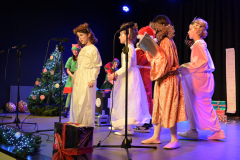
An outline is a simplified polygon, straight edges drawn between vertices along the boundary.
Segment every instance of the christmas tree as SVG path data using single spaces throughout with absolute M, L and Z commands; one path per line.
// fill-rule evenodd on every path
M 60 94 L 62 94 L 62 106 L 64 106 L 65 102 L 65 96 L 60 91 L 61 61 L 61 53 L 58 54 L 59 50 L 57 45 L 56 48 L 54 52 L 53 51 L 50 57 L 47 61 L 43 67 L 42 73 L 41 74 L 42 78 L 37 78 L 31 93 L 28 99 L 29 105 L 28 103 L 28 108 L 31 114 L 37 115 L 40 116 L 55 116 L 59 115 L 60 103 Z M 65 84 L 67 80 L 67 76 L 64 70 L 63 69 L 62 84 L 62 91 L 63 91 Z M 54 70 L 55 68 L 55 72 L 54 74 Z

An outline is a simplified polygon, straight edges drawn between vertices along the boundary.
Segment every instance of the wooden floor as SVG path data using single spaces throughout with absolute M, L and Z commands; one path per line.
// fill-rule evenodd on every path
M 162 144 L 158 145 L 150 145 L 153 146 L 157 146 L 157 149 L 137 148 L 130 148 L 129 150 L 130 156 L 132 160 L 160 160 L 158 159 L 167 160 L 231 160 L 235 160 L 240 159 L 240 153 L 239 155 L 240 147 L 240 122 L 231 119 L 230 123 L 221 123 L 221 127 L 225 132 L 227 139 L 220 141 L 213 141 L 207 139 L 207 135 L 212 133 L 209 131 L 199 131 L 200 139 L 197 141 L 189 140 L 179 137 L 181 147 L 177 149 L 173 150 L 166 150 L 162 147 L 167 144 L 170 140 L 170 133 L 169 129 L 162 128 L 161 137 Z M 36 135 L 41 135 L 43 141 L 40 148 L 39 152 L 27 157 L 30 160 L 50 160 L 52 156 L 53 137 L 53 131 L 48 131 L 46 132 L 36 133 Z M 119 148 L 95 148 L 93 152 L 92 159 L 95 160 L 127 160 L 127 154 L 125 149 Z M 46 117 L 34 116 L 30 115 L 25 121 L 26 122 L 38 123 L 38 130 L 42 130 L 53 129 L 53 123 L 59 121 L 59 117 Z M 104 139 L 108 135 L 109 131 L 107 125 L 102 127 L 95 127 L 94 136 L 94 144 L 96 145 L 99 141 Z M 142 146 L 141 141 L 152 136 L 154 130 L 151 130 L 151 133 L 135 133 L 132 137 L 132 145 L 137 146 Z M 101 144 L 106 145 L 121 145 L 124 137 L 122 136 L 117 136 L 111 133 L 109 137 Z M 33 125 L 23 124 L 22 129 L 26 132 L 33 132 L 37 129 Z M 184 131 L 188 130 L 189 126 L 188 122 L 182 122 L 178 124 L 178 131 Z M 4 119 L 3 122 L 12 122 L 15 118 L 15 114 L 7 114 L 7 116 L 12 116 L 12 119 Z M 29 115 L 27 114 L 19 114 L 19 118 L 21 122 Z M 1 145 L 0 147 L 6 150 L 11 151 L 11 147 Z M 64 122 L 68 121 L 68 118 L 62 118 L 61 121 Z M 1 117 L 5 114 L 0 114 Z M 12 126 L 16 126 L 13 123 Z M 2 121 L 0 117 L 0 122 Z

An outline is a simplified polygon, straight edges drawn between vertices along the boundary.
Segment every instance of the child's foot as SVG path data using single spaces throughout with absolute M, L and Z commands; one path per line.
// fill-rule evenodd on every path
M 65 107 L 61 114 L 62 114 L 63 117 L 67 118 L 69 110 L 69 108 Z
M 225 139 L 226 138 L 225 134 L 223 130 L 216 132 L 212 132 L 214 133 L 210 136 L 208 136 L 208 139 L 217 140 L 221 139 Z
M 150 133 L 150 130 L 148 126 L 146 127 L 135 126 L 137 127 L 135 128 L 134 129 L 135 132 L 146 133 Z
M 125 129 L 122 130 L 118 132 L 115 132 L 115 135 L 125 136 Z M 134 130 L 128 130 L 127 132 L 127 136 L 128 135 L 130 136 L 134 134 Z
M 176 142 L 171 142 L 164 146 L 164 147 L 162 148 L 171 150 L 174 149 L 181 147 L 180 146 L 179 142 L 178 141 Z
M 108 127 L 109 130 L 113 129 L 112 130 L 112 131 L 121 130 L 120 128 L 116 127 Z
M 151 130 L 155 129 L 153 128 L 153 124 L 150 123 L 150 124 L 145 123 L 142 127 L 147 127 Z
M 161 144 L 161 143 L 160 139 L 150 138 L 149 139 L 141 141 L 142 144 Z
M 178 136 L 180 136 L 185 138 L 194 139 L 198 139 L 198 131 L 194 130 L 188 130 L 190 131 L 182 132 L 178 132 Z

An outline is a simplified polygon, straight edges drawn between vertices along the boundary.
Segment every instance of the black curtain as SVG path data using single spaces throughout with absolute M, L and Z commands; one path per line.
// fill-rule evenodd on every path
M 190 48 L 184 45 L 184 41 L 190 24 L 194 17 L 200 17 L 207 21 L 209 25 L 208 34 L 206 41 L 213 60 L 215 65 L 215 72 L 213 73 L 215 78 L 215 92 L 212 100 L 226 100 L 226 65 L 225 67 L 226 48 L 235 48 L 236 58 L 236 80 L 239 79 L 239 72 L 240 68 L 237 63 L 240 59 L 238 54 L 240 51 L 239 45 L 240 39 L 239 27 L 240 23 L 239 19 L 240 15 L 240 0 L 127 0 L 118 0 L 114 1 L 110 0 L 87 0 L 89 1 L 78 0 L 38 1 L 40 0 L 30 1 L 8 1 L 2 0 L 0 6 L 0 50 L 6 50 L 10 47 L 17 45 L 27 44 L 29 48 L 22 50 L 24 56 L 21 60 L 21 75 L 20 86 L 33 86 L 36 78 L 41 77 L 41 73 L 47 47 L 47 43 L 50 38 L 69 38 L 71 42 L 63 44 L 65 48 L 64 55 L 64 64 L 72 54 L 70 49 L 72 44 L 76 43 L 76 37 L 72 32 L 73 28 L 84 22 L 88 22 L 99 41 L 96 45 L 98 48 L 102 57 L 103 65 L 112 60 L 112 46 L 113 36 L 123 22 L 133 21 L 138 23 L 139 28 L 146 26 L 157 15 L 168 15 L 175 28 L 175 36 L 174 40 L 178 50 L 180 64 L 189 62 L 190 58 Z M 4 106 L 9 100 L 9 85 L 17 85 L 17 60 L 15 51 L 10 51 L 9 60 L 7 71 L 7 81 L 4 80 L 4 76 L 7 54 L 5 53 L 0 55 L 0 108 Z M 104 81 L 105 73 L 102 66 L 98 81 L 98 87 L 100 87 Z M 119 60 L 122 46 L 116 39 L 116 56 Z M 127 5 L 131 8 L 127 14 L 122 11 L 122 5 Z M 52 52 L 57 42 L 51 42 L 49 52 Z M 236 116 L 240 116 L 239 101 L 237 97 L 237 109 Z M 236 96 L 238 97 L 240 90 L 237 83 Z
M 208 49 L 212 57 L 215 67 L 215 71 L 213 72 L 215 80 L 215 91 L 212 99 L 215 100 L 227 101 L 226 94 L 226 48 L 235 48 L 236 68 L 236 97 L 240 96 L 239 95 L 240 91 L 237 81 L 240 77 L 239 73 L 240 67 L 237 62 L 240 60 L 240 56 L 238 54 L 240 51 L 240 34 L 239 30 L 240 20 L 240 0 L 177 0 L 170 0 L 166 2 L 166 1 L 155 3 L 158 1 L 152 1 L 144 2 L 138 7 L 141 12 L 138 13 L 139 17 L 136 17 L 136 21 L 139 25 L 141 27 L 145 25 L 157 15 L 162 14 L 167 15 L 173 24 L 175 28 L 175 36 L 174 40 L 177 46 L 180 64 L 185 63 L 190 61 L 190 48 L 185 45 L 184 42 L 188 31 L 189 25 L 194 18 L 198 17 L 202 18 L 207 21 L 209 26 L 207 38 L 205 40 L 208 46 Z M 236 116 L 240 116 L 240 109 L 239 104 L 240 102 L 238 98 L 236 98 L 237 102 L 237 107 Z M 150 12 L 145 12 L 147 10 Z

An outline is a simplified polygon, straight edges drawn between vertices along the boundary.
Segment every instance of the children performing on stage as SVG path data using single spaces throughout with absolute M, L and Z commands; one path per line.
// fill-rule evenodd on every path
M 179 76 L 177 71 L 179 67 L 177 51 L 175 44 L 172 38 L 174 37 L 174 28 L 171 23 L 167 16 L 159 15 L 149 24 L 154 30 L 159 45 L 158 52 L 153 58 L 149 52 L 147 52 L 147 58 L 151 65 L 150 77 L 152 81 L 155 81 L 154 92 L 154 100 L 152 118 L 152 123 L 156 125 L 154 125 L 154 133 L 152 137 L 146 140 L 142 141 L 142 143 L 147 144 L 153 143 L 154 144 L 160 144 L 161 142 L 160 137 L 161 127 L 170 128 L 171 136 L 171 142 L 164 146 L 165 149 L 174 149 L 180 147 L 177 136 L 177 122 L 186 121 L 185 105 L 183 95 L 182 87 Z
M 93 33 L 86 23 L 79 25 L 79 26 L 73 30 L 74 34 L 77 34 L 79 41 L 79 45 L 84 46 L 79 53 L 77 60 L 77 69 L 74 74 L 73 81 L 73 86 L 71 103 L 70 112 L 70 121 L 72 122 L 79 123 L 83 126 L 88 126 L 95 127 L 95 111 L 96 89 L 97 79 L 102 63 L 101 58 L 97 48 L 94 45 L 97 41 Z
M 117 68 L 119 64 L 119 60 L 116 58 L 114 58 L 113 62 L 111 62 L 107 63 L 104 67 L 106 74 L 107 72 L 104 83 L 101 87 L 100 89 L 112 89 L 113 85 L 113 79 L 112 81 L 108 81 L 108 75 L 112 74 L 113 73 L 119 69 Z
M 191 61 L 180 66 L 180 71 L 182 76 L 181 78 L 183 87 L 185 103 L 186 103 L 186 108 L 190 125 L 190 130 L 183 133 L 178 133 L 178 135 L 182 137 L 194 139 L 198 139 L 198 133 L 196 128 L 203 130 L 209 130 L 214 131 L 212 135 L 207 138 L 210 139 L 222 139 L 226 138 L 224 131 L 221 128 L 215 111 L 211 103 L 211 99 L 214 92 L 214 78 L 212 73 L 215 69 L 211 56 L 207 48 L 207 43 L 202 39 L 207 37 L 208 23 L 202 19 L 198 18 L 193 20 L 189 27 L 189 31 L 188 32 L 189 38 L 194 40 L 194 43 L 191 47 Z
M 63 92 L 64 94 L 68 94 L 66 101 L 65 107 L 64 108 L 62 114 L 66 119 L 69 111 L 69 110 L 71 98 L 72 88 L 72 80 L 75 70 L 76 72 L 77 66 L 77 58 L 80 50 L 80 46 L 77 44 L 72 44 L 72 48 L 71 49 L 73 53 L 72 57 L 69 58 L 66 63 L 65 68 L 67 68 L 67 72 L 69 76 L 68 75 L 67 81 L 65 85 L 64 91 Z
M 128 59 L 129 60 L 128 65 L 128 100 L 127 98 L 128 104 L 128 124 L 127 129 L 128 127 L 127 135 L 134 135 L 134 130 L 132 129 L 132 125 L 141 125 L 145 123 L 148 123 L 151 118 L 148 110 L 148 106 L 147 97 L 143 82 L 138 68 L 137 67 L 137 60 L 134 45 L 138 34 L 137 25 L 136 23 L 133 27 L 128 29 L 121 32 L 119 38 L 121 44 L 126 44 L 126 32 L 129 34 L 128 39 L 128 44 L 127 44 L 129 48 Z M 114 133 L 117 135 L 125 135 L 125 130 L 123 129 L 125 124 L 125 88 L 126 68 L 125 63 L 126 54 L 122 53 L 121 56 L 121 62 L 122 66 L 119 70 L 115 72 L 115 78 L 113 74 L 109 75 L 109 81 L 110 81 L 117 77 L 115 84 L 112 91 L 113 93 L 113 107 L 111 102 L 110 102 L 112 110 L 111 118 L 112 122 L 112 126 L 115 128 L 121 128 L 122 130 Z M 122 28 L 127 24 L 124 24 L 120 27 Z

